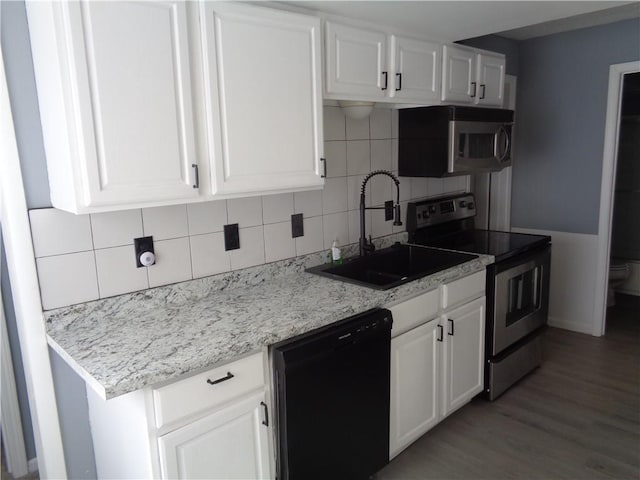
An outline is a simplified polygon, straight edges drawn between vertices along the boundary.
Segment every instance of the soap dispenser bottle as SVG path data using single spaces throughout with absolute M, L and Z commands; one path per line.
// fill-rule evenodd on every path
M 337 240 L 334 240 L 332 244 L 331 251 L 331 257 L 332 263 L 337 264 L 343 264 L 342 253 L 340 249 L 337 244 Z

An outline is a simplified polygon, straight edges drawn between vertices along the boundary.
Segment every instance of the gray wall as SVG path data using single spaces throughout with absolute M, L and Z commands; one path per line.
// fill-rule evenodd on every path
M 600 190 L 609 68 L 610 65 L 640 59 L 640 19 L 630 20 L 527 40 L 520 43 L 519 69 L 517 100 L 517 140 L 515 144 L 512 193 L 512 226 L 526 228 L 588 234 L 597 234 L 599 215 Z
M 517 76 L 519 69 L 519 44 L 517 41 L 496 35 L 486 35 L 488 36 L 477 37 L 457 42 L 458 43 L 486 50 L 504 54 L 506 58 L 506 74 Z
M 49 189 L 30 45 L 24 1 L 2 1 L 0 20 L 1 42 L 7 80 L 28 208 L 42 208 L 51 206 Z M 96 478 L 94 455 L 90 433 L 86 395 L 84 383 L 65 363 L 52 353 L 51 360 L 65 454 L 68 477 L 81 479 Z M 16 375 L 28 458 L 34 458 L 36 454 L 20 353 L 7 275 L 3 266 L 2 277 L 2 293 L 8 319 L 8 325 Z

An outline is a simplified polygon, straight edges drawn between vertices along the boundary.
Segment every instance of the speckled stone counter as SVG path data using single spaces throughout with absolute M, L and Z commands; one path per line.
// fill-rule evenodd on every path
M 263 348 L 274 343 L 309 331 L 371 308 L 385 306 L 483 269 L 494 260 L 492 256 L 481 256 L 477 259 L 386 291 L 375 290 L 325 278 L 304 272 L 304 268 L 322 263 L 326 258 L 317 254 L 224 274 L 49 311 L 45 313 L 49 343 L 56 352 L 102 396 L 107 399 L 217 365 Z

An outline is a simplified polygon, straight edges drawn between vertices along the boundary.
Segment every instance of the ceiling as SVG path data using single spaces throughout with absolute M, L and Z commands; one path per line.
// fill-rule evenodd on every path
M 424 36 L 443 42 L 452 42 L 495 33 L 518 40 L 635 17 L 640 17 L 640 2 L 617 1 L 401 1 L 308 1 L 282 2 L 306 9 L 374 23 L 385 26 L 394 31 Z

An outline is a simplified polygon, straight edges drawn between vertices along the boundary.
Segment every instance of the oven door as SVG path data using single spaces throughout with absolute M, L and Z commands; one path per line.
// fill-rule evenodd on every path
M 456 173 L 480 171 L 496 171 L 511 165 L 511 124 L 476 121 L 451 121 L 449 124 L 450 134 L 448 173 Z
M 533 253 L 529 253 L 495 266 L 495 273 L 493 279 L 494 304 L 493 313 L 493 343 L 490 350 L 493 356 L 547 323 L 548 314 L 550 267 L 550 245 L 543 249 Z

